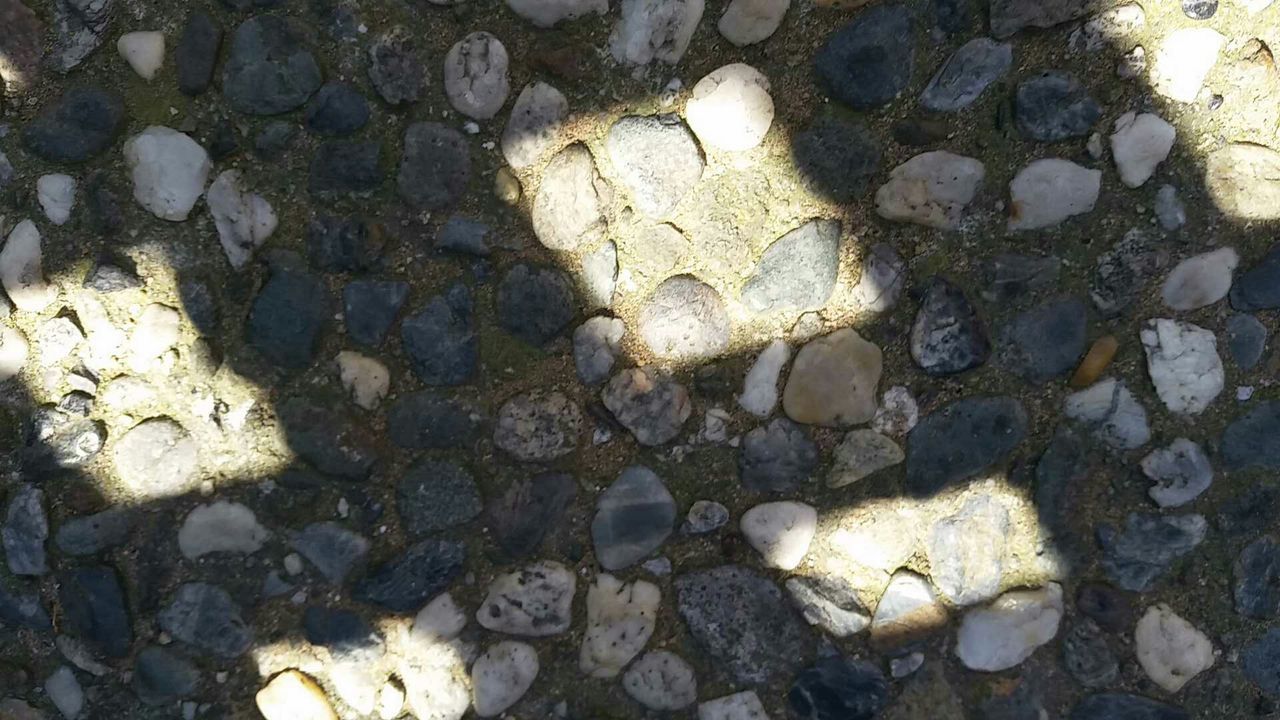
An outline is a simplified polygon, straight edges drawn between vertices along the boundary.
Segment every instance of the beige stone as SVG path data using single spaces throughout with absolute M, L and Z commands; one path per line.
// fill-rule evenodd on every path
M 1158 604 L 1148 609 L 1136 626 L 1134 638 L 1138 660 L 1146 673 L 1154 682 L 1170 693 L 1176 693 L 1190 680 L 1214 664 L 1213 646 L 1208 637 L 1164 604 Z
M 1246 143 L 1234 143 L 1213 153 L 1208 157 L 1205 182 L 1214 203 L 1230 220 L 1262 220 L 1280 218 L 1280 152 L 1264 146 Z
M 859 429 L 849 432 L 835 449 L 833 467 L 827 479 L 827 487 L 836 488 L 856 482 L 880 470 L 901 463 L 905 457 L 901 448 L 891 439 L 873 430 L 867 429 Z
M 865 340 L 854 330 L 845 328 L 812 341 L 798 352 L 784 392 L 783 404 L 786 414 L 797 422 L 828 426 L 854 425 L 869 422 L 875 416 L 877 388 L 883 370 L 883 359 L 879 346 Z
M 256 694 L 255 700 L 259 711 L 266 720 L 338 720 L 338 716 L 332 708 L 323 690 L 311 678 L 296 670 L 287 670 L 274 678 Z

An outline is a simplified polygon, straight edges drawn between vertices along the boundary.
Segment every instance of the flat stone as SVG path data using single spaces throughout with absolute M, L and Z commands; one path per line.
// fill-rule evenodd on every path
M 43 160 L 58 163 L 77 163 L 85 161 L 101 153 L 111 146 L 123 126 L 125 111 L 123 101 L 115 94 L 90 86 L 80 86 L 69 89 L 23 128 L 22 141 L 27 150 Z
M 397 25 L 386 32 L 379 34 L 369 46 L 369 58 L 368 73 L 370 81 L 383 100 L 394 106 L 409 104 L 419 100 L 426 87 L 427 71 L 422 61 L 413 33 Z
M 219 501 L 210 504 L 198 505 L 188 514 L 178 532 L 178 546 L 184 557 L 194 560 L 211 553 L 224 553 L 251 554 L 257 552 L 270 536 L 269 531 L 258 522 L 252 510 L 243 504 L 225 501 Z
M 298 670 L 290 669 L 277 675 L 254 695 L 257 709 L 266 720 L 337 720 L 338 716 L 333 709 L 322 688 L 312 679 Z
M 809 624 L 820 628 L 832 636 L 840 638 L 850 637 L 868 628 L 871 622 L 871 618 L 858 600 L 855 590 L 844 580 L 836 576 L 820 576 L 811 578 L 795 577 L 788 579 L 785 585 L 793 603 Z
M 675 438 L 692 411 L 689 393 L 685 387 L 666 374 L 651 368 L 633 368 L 622 371 L 613 377 L 601 392 L 604 405 L 641 445 L 654 446 L 663 444 Z
M 1280 308 L 1280 269 L 1280 243 L 1271 247 L 1266 254 L 1258 263 L 1242 274 L 1233 283 L 1230 294 L 1230 303 L 1235 310 L 1246 312 L 1268 309 Z M 1275 167 L 1280 171 L 1280 159 Z M 1276 201 L 1280 201 L 1279 193 Z
M 1035 160 L 1017 173 L 1010 185 L 1011 202 L 1008 229 L 1014 231 L 1042 229 L 1057 226 L 1071 217 L 1092 211 L 1100 193 L 1102 174 L 1100 170 L 1085 168 L 1066 160 L 1055 158 Z
M 890 648 L 908 645 L 927 637 L 946 625 L 948 620 L 947 612 L 937 597 L 934 590 L 925 578 L 907 570 L 898 570 L 892 576 L 877 604 L 870 628 L 872 640 L 877 646 Z
M 836 488 L 851 484 L 883 469 L 897 465 L 905 459 L 905 455 L 900 447 L 891 439 L 872 429 L 859 429 L 848 432 L 834 451 L 832 468 L 826 482 L 828 487 Z
M 536 650 L 528 644 L 508 641 L 503 641 L 492 646 L 479 656 L 473 665 L 471 674 L 476 714 L 480 717 L 496 717 L 519 701 L 531 687 L 539 671 L 539 663 Z
M 531 477 L 514 481 L 502 495 L 494 499 L 487 509 L 487 523 L 496 542 L 505 554 L 514 559 L 521 559 L 536 554 L 547 535 L 557 530 L 567 509 L 573 502 L 577 493 L 577 484 L 571 476 L 560 473 L 542 473 Z
M 676 115 L 658 116 L 626 116 L 614 123 L 606 136 L 605 145 L 611 161 L 621 181 L 626 187 L 637 210 L 653 219 L 670 215 L 702 176 L 704 165 L 701 153 L 692 133 Z M 665 0 L 683 5 L 687 0 Z
M 1188 682 L 1214 664 L 1214 648 L 1208 637 L 1175 613 L 1167 605 L 1159 604 L 1149 608 L 1138 622 L 1134 632 L 1135 651 L 1140 665 L 1151 680 L 1168 692 L 1176 693 Z
M 815 194 L 842 203 L 848 203 L 859 197 L 870 179 L 879 170 L 881 151 L 878 136 L 865 125 L 848 119 L 835 113 L 822 113 L 807 127 L 797 133 L 792 142 L 792 152 L 797 170 L 808 189 Z
M 1267 329 L 1255 316 L 1241 313 L 1236 313 L 1229 317 L 1225 326 L 1228 348 L 1238 367 L 1246 371 L 1254 369 L 1261 360 L 1266 347 Z
M 763 706 L 757 695 L 754 691 L 749 690 L 705 701 L 698 706 L 698 720 L 764 720 L 767 716 Z
M 132 688 L 142 702 L 153 707 L 169 705 L 194 695 L 199 687 L 201 678 L 198 668 L 179 655 L 163 647 L 150 646 L 139 652 L 135 661 L 133 671 Z
M 509 270 L 498 285 L 497 310 L 499 322 L 504 329 L 527 343 L 537 346 L 545 344 L 560 334 L 569 324 L 576 313 L 576 303 L 571 283 L 565 273 L 553 268 L 519 264 Z
M 866 423 L 874 417 L 876 406 L 876 394 L 883 367 L 882 353 L 876 345 L 865 340 L 853 330 L 846 328 L 809 342 L 797 353 L 783 393 L 783 406 L 787 415 L 796 422 L 834 427 Z
M 622 685 L 627 694 L 647 708 L 658 711 L 673 711 L 685 708 L 695 703 L 697 699 L 697 684 L 693 668 L 679 656 L 665 650 L 657 650 L 647 653 L 628 669 L 623 678 Z
M 742 394 L 738 396 L 738 403 L 743 409 L 760 418 L 768 417 L 776 407 L 779 395 L 777 385 L 781 371 L 790 357 L 790 348 L 783 340 L 775 340 L 762 351 L 745 376 Z
M 332 522 L 320 522 L 309 525 L 302 530 L 290 536 L 290 545 L 315 566 L 322 576 L 332 585 L 341 585 L 350 571 L 364 559 L 371 545 L 367 539 Z
M 742 299 L 748 308 L 757 313 L 769 313 L 781 310 L 800 310 L 821 308 L 825 304 L 834 289 L 838 268 L 840 241 L 840 223 L 828 220 L 814 220 L 787 233 L 770 245 L 761 257 L 754 273 L 743 286 Z
M 1114 683 L 1119 674 L 1119 664 L 1107 641 L 1106 635 L 1092 621 L 1078 622 L 1064 637 L 1062 643 L 1064 665 L 1073 678 L 1086 687 L 1093 688 L 1105 687 Z
M 1146 285 L 1167 262 L 1167 252 L 1152 237 L 1137 228 L 1127 232 L 1115 246 L 1099 256 L 1095 270 L 1090 282 L 1090 296 L 1099 311 L 1107 317 L 1119 315 L 1137 300 Z
M 212 166 L 207 151 L 187 135 L 164 126 L 152 126 L 125 142 L 123 154 L 132 174 L 134 199 L 144 208 L 159 218 L 175 222 L 187 220 L 196 202 L 202 196 Z
M 43 506 L 44 492 L 30 483 L 18 487 L 11 496 L 6 510 L 4 525 L 0 532 L 5 552 L 6 563 L 11 573 L 21 576 L 40 576 L 49 572 L 44 546 L 49 534 L 48 519 Z
M 488 594 L 475 615 L 481 626 L 494 632 L 531 637 L 543 637 L 557 635 L 570 629 L 571 608 L 575 587 L 575 577 L 573 572 L 556 562 L 543 561 L 497 577 L 489 586 Z
M 686 104 L 685 115 L 690 127 L 702 145 L 733 152 L 744 151 L 758 146 L 764 139 L 774 119 L 774 104 L 769 93 L 770 87 L 767 77 L 758 70 L 743 63 L 734 63 L 717 68 L 696 83 Z
M 1213 471 L 1208 458 L 1200 446 L 1186 438 L 1177 438 L 1168 447 L 1155 450 L 1141 460 L 1141 467 L 1144 474 L 1156 484 L 1148 490 L 1148 495 L 1161 507 L 1176 507 L 1190 502 L 1208 489 L 1213 479 Z
M 838 654 L 821 658 L 813 665 L 800 672 L 787 694 L 787 706 L 792 717 L 808 720 L 873 720 L 888 704 L 888 684 L 881 671 L 870 663 L 849 659 Z
M 169 418 L 159 417 L 145 420 L 127 431 L 115 443 L 113 454 L 114 466 L 117 474 L 129 492 L 140 499 L 151 500 L 180 495 L 195 490 L 199 483 L 200 462 L 197 444 L 184 428 Z
M 603 316 L 591 318 L 575 329 L 573 336 L 574 361 L 579 380 L 588 385 L 599 385 L 608 379 L 620 350 L 620 344 L 625 332 L 625 325 L 621 319 Z
M 407 548 L 401 555 L 374 568 L 352 587 L 352 597 L 357 601 L 375 604 L 397 613 L 412 612 L 445 590 L 462 573 L 466 551 L 463 543 L 449 540 L 424 540 Z
M 485 32 L 472 32 L 453 45 L 445 56 L 443 78 L 445 94 L 454 109 L 466 116 L 479 120 L 492 119 L 502 107 L 509 93 L 509 58 L 505 46 L 492 34 Z
M 988 87 L 1004 76 L 1013 63 L 1012 44 L 997 42 L 988 38 L 975 38 L 962 46 L 948 58 L 927 85 L 920 98 L 922 108 L 936 112 L 958 112 L 975 102 Z
M 1155 114 L 1145 113 L 1139 115 L 1131 111 L 1117 119 L 1110 140 L 1111 149 L 1122 181 L 1127 187 L 1135 188 L 1143 185 L 1154 173 L 1159 164 L 1168 158 L 1176 137 L 1176 131 L 1173 126 Z
M 1166 306 L 1179 311 L 1193 310 L 1213 304 L 1226 297 L 1232 285 L 1232 274 L 1239 262 L 1239 256 L 1233 248 L 1226 247 L 1191 257 L 1178 264 L 1167 277 L 1162 289 L 1162 300 Z
M 704 11 L 705 0 L 622 0 L 621 15 L 609 37 L 609 49 L 614 59 L 620 63 L 636 66 L 644 66 L 656 61 L 670 65 L 678 63 L 685 53 Z
M 785 603 L 779 590 L 771 581 L 751 570 L 735 565 L 726 566 L 679 575 L 674 581 L 679 612 L 697 646 L 739 683 L 762 683 L 792 674 L 812 656 L 811 637 L 793 609 Z
M 1239 555 L 1233 566 L 1234 581 L 1233 588 L 1236 609 L 1239 614 L 1256 619 L 1271 619 L 1280 615 L 1280 546 L 1272 536 L 1265 535 L 1250 543 Z
M 494 434 L 494 444 L 517 459 L 526 462 L 546 462 L 576 451 L 584 423 L 577 405 L 562 393 L 536 391 L 514 397 L 506 402 L 499 412 Z
M 523 169 L 534 165 L 548 151 L 553 147 L 563 128 L 563 123 L 569 111 L 569 105 L 565 96 L 556 88 L 544 82 L 536 81 L 525 86 L 515 101 L 500 141 L 501 151 L 509 166 L 516 169 Z
M 343 141 L 335 140 L 322 143 L 312 156 L 308 180 L 308 189 L 312 194 L 327 198 L 348 195 L 362 195 L 374 192 L 382 185 L 384 176 L 381 166 L 381 144 L 376 141 Z M 423 193 L 430 190 L 420 188 Z
M 465 137 L 456 130 L 435 122 L 417 122 L 406 129 L 397 182 L 399 197 L 412 207 L 431 212 L 444 210 L 456 204 L 462 196 L 470 182 L 472 172 L 469 145 Z
M 1003 578 L 1006 543 L 1010 527 L 1009 511 L 998 501 L 987 495 L 974 495 L 957 512 L 936 522 L 926 539 L 926 550 L 930 565 L 930 577 L 942 596 L 955 605 L 961 607 L 976 604 L 993 598 L 999 593 Z
M 423 459 L 415 463 L 396 484 L 396 506 L 405 529 L 410 534 L 420 536 L 461 525 L 477 517 L 483 508 L 479 491 L 470 473 L 452 462 Z
M 682 275 L 667 279 L 649 295 L 639 313 L 637 332 L 651 352 L 665 359 L 683 361 L 705 360 L 717 356 L 727 348 L 729 341 L 730 321 L 720 294 L 707 284 L 691 276 Z
M 232 267 L 236 269 L 242 268 L 252 257 L 254 253 L 274 232 L 278 225 L 278 218 L 272 207 L 265 198 L 244 188 L 240 171 L 229 170 L 220 174 L 210 186 L 205 195 L 210 213 L 214 220 L 220 242 Z
M 888 182 L 881 186 L 875 195 L 876 211 L 882 217 L 894 221 L 909 222 L 943 230 L 956 230 L 964 219 L 963 212 L 981 187 L 985 174 L 985 168 L 979 160 L 941 151 L 934 151 L 917 155 L 891 171 Z
M 1065 72 L 1050 70 L 1038 74 L 1019 83 L 1016 91 L 1014 105 L 1015 119 L 1018 130 L 1026 138 L 1041 142 L 1056 142 L 1089 134 L 1093 126 L 1101 118 L 1102 110 L 1075 77 Z
M 1075 368 L 1086 350 L 1087 310 L 1084 300 L 1076 298 L 1067 298 L 1049 303 L 1017 315 L 1002 331 L 1000 355 L 1005 366 L 1031 383 L 1042 384 L 1065 375 Z
M 1063 613 L 1062 590 L 1057 584 L 1052 583 L 1041 589 L 1016 591 L 1004 594 L 990 605 L 973 609 L 965 614 L 958 632 L 956 654 L 967 668 L 987 672 L 998 672 L 1021 664 L 1039 647 L 1049 642 L 1056 636 Z
M 608 9 L 608 0 L 551 0 L 506 0 L 507 6 L 516 14 L 539 28 L 549 28 L 561 22 L 572 21 L 591 14 L 604 15 Z
M 357 272 L 375 269 L 379 264 L 382 249 L 377 239 L 377 231 L 362 218 L 321 214 L 311 219 L 307 226 L 306 239 L 310 264 L 317 269 L 333 272 Z
M 186 95 L 194 97 L 204 93 L 211 85 L 223 37 L 223 30 L 211 16 L 201 11 L 193 11 L 188 15 L 177 43 L 174 55 L 179 90 Z
M 1189 720 L 1190 716 L 1182 709 L 1177 707 L 1136 695 L 1115 692 L 1091 695 L 1077 704 L 1069 715 L 1070 720 L 1091 720 L 1099 718 L 1122 720 Z
M 249 314 L 246 333 L 249 344 L 270 362 L 288 369 L 302 369 L 314 362 L 321 338 L 331 314 L 333 302 L 321 277 L 302 270 L 279 264 L 274 267 L 268 280 L 255 299 Z
M 82 556 L 93 555 L 108 549 L 119 546 L 125 542 L 134 524 L 134 514 L 122 507 L 114 507 L 95 514 L 70 519 L 62 523 L 55 535 L 55 542 L 61 552 L 73 556 Z
M 445 293 L 430 299 L 420 312 L 406 318 L 401 325 L 402 343 L 415 376 L 425 384 L 451 386 L 468 382 L 474 374 L 478 363 L 478 339 L 475 331 L 472 293 L 468 287 L 460 283 L 454 285 Z
M 262 15 L 245 20 L 233 33 L 228 58 L 223 68 L 222 81 L 223 93 L 231 107 L 238 112 L 254 115 L 275 115 L 301 107 L 322 84 L 322 72 L 310 51 L 304 46 L 301 35 L 285 18 L 274 15 Z
M 442 449 L 464 447 L 476 438 L 481 424 L 481 419 L 476 409 L 465 401 L 452 399 L 430 390 L 425 390 L 401 395 L 387 409 L 387 435 L 397 446 L 409 449 Z
M 1114 583 L 1123 589 L 1135 592 L 1148 592 L 1158 579 L 1166 573 L 1175 561 L 1195 549 L 1204 539 L 1207 529 L 1207 523 L 1203 516 L 1194 514 L 1162 516 L 1149 513 L 1130 513 L 1126 518 L 1123 531 L 1109 524 L 1100 525 L 1096 532 L 1098 543 L 1102 550 L 1101 566 Z
M 789 492 L 808 482 L 817 469 L 819 461 L 818 449 L 805 428 L 785 418 L 776 418 L 768 424 L 748 432 L 742 439 L 742 449 L 738 462 L 740 479 L 744 488 L 757 492 Z
M 321 87 L 308 103 L 305 116 L 307 128 L 315 133 L 340 136 L 352 134 L 365 126 L 370 118 L 370 110 L 367 100 L 353 86 L 343 83 L 330 82 Z
M 991 32 L 996 38 L 1006 38 L 1022 30 L 1029 28 L 1048 28 L 1083 17 L 1089 10 L 1091 6 L 1088 0 L 995 0 L 990 9 Z
M 1175 413 L 1193 415 L 1202 413 L 1224 387 L 1224 370 L 1216 350 L 1218 341 L 1212 332 L 1192 324 L 1168 319 L 1155 319 L 1148 322 L 1141 332 L 1141 338 L 1146 355 L 1148 372 L 1159 396 L 1169 410 Z
M 906 490 L 915 497 L 930 496 L 948 486 L 970 478 L 1000 462 L 1020 444 L 1028 432 L 1028 414 L 1018 400 L 1007 397 L 974 397 L 961 400 L 944 407 L 923 418 L 908 435 L 906 479 Z
M 833 98 L 857 110 L 867 110 L 887 105 L 907 88 L 914 68 L 915 41 L 910 10 L 904 5 L 888 4 L 869 8 L 861 12 L 854 20 L 832 34 L 814 57 L 815 72 L 820 83 Z
M 187 583 L 178 587 L 171 603 L 156 616 L 159 627 L 175 639 L 218 657 L 229 659 L 239 657 L 253 644 L 253 629 L 241 618 L 240 609 L 223 588 L 204 583 Z
M 598 172 L 591 152 L 582 143 L 575 143 L 558 152 L 543 170 L 541 183 L 533 200 L 531 219 L 535 235 L 546 248 L 561 251 L 574 251 L 592 246 L 604 239 L 606 228 L 604 209 L 611 201 L 612 193 Z
M 1225 38 L 1215 30 L 1202 27 L 1177 29 L 1164 38 L 1155 53 L 1150 75 L 1151 86 L 1160 95 L 1179 102 L 1190 103 L 1195 101 L 1205 80 L 1217 61 L 1219 53 L 1225 42 Z
M 648 556 L 663 544 L 673 531 L 677 509 L 673 498 L 659 477 L 649 469 L 641 466 L 633 466 L 623 471 L 615 482 L 599 496 L 591 530 L 597 560 L 605 570 L 618 570 L 634 564 Z
M 983 365 L 991 354 L 991 346 L 983 322 L 962 290 L 944 278 L 935 277 L 926 291 L 911 330 L 910 349 L 913 360 L 929 375 L 942 376 L 960 373 Z
M 1217 518 L 1217 527 L 1227 538 L 1251 537 L 1268 529 L 1271 518 L 1280 502 L 1280 489 L 1266 484 L 1259 480 L 1245 487 L 1233 497 L 1221 504 Z
M 654 630 L 656 617 L 661 597 L 659 587 L 641 579 L 629 584 L 607 574 L 600 574 L 588 590 L 587 599 L 587 624 L 579 659 L 579 670 L 592 678 L 613 678 L 643 650 Z
M 1267 633 L 1244 648 L 1240 655 L 1242 668 L 1246 677 L 1271 697 L 1280 697 L 1280 629 L 1270 628 Z M 1178 719 L 1186 718 L 1185 714 Z

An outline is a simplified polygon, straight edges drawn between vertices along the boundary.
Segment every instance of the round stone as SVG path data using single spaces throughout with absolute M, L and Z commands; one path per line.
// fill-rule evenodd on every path
M 774 115 L 774 106 L 769 91 L 769 81 L 759 70 L 742 63 L 734 63 L 720 68 L 701 79 L 694 87 L 685 111 L 690 127 L 703 145 L 729 151 L 747 150 L 760 144 L 771 126 Z
M 720 354 L 729 346 L 730 321 L 720 294 L 707 284 L 691 276 L 676 276 L 665 281 L 649 296 L 639 314 L 639 335 L 651 352 L 664 359 L 679 361 L 698 361 L 712 358 Z
M 475 32 L 468 35 L 452 47 L 445 58 L 444 71 L 445 92 L 452 106 L 459 112 L 478 120 L 486 120 L 495 116 L 501 108 L 509 93 L 509 56 L 503 44 L 494 36 L 486 32 Z
M 582 432 L 583 420 L 578 407 L 561 392 L 535 392 L 517 396 L 506 402 L 499 413 L 494 435 L 494 444 L 519 460 L 530 462 L 550 461 L 571 453 L 578 448 L 578 437 Z
M 876 393 L 883 367 L 881 348 L 861 338 L 854 330 L 845 328 L 807 343 L 797 354 L 783 394 L 783 406 L 787 415 L 796 422 L 828 426 L 836 426 L 866 423 L 873 419 L 876 409 Z
M 132 493 L 142 498 L 153 499 L 176 496 L 196 489 L 199 483 L 199 461 L 197 444 L 182 426 L 168 418 L 154 418 L 142 422 L 131 429 L 116 443 L 114 450 L 114 466 L 120 479 Z

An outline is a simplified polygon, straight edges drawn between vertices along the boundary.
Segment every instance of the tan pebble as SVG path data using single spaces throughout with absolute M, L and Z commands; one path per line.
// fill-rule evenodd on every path
M 496 196 L 503 202 L 509 205 L 515 205 L 520 199 L 522 190 L 520 182 L 509 168 L 504 167 L 498 170 L 495 176 L 494 191 Z
M 1113 336 L 1109 335 L 1100 338 L 1095 341 L 1073 375 L 1070 381 L 1070 386 L 1074 388 L 1084 388 L 1093 384 L 1101 375 L 1113 360 L 1118 348 L 1118 340 Z
M 296 670 L 288 670 L 279 674 L 257 693 L 255 700 L 259 711 L 266 720 L 339 720 L 321 688 L 311 678 Z

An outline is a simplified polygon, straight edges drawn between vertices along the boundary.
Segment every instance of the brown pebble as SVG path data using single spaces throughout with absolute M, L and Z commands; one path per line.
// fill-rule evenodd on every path
M 1078 389 L 1090 386 L 1097 380 L 1112 361 L 1118 349 L 1118 340 L 1113 336 L 1109 335 L 1100 338 L 1094 342 L 1075 372 L 1070 381 L 1070 386 Z
M 494 190 L 496 196 L 503 202 L 509 205 L 514 205 L 519 201 L 521 194 L 521 184 L 509 168 L 504 167 L 498 170 L 495 175 Z

